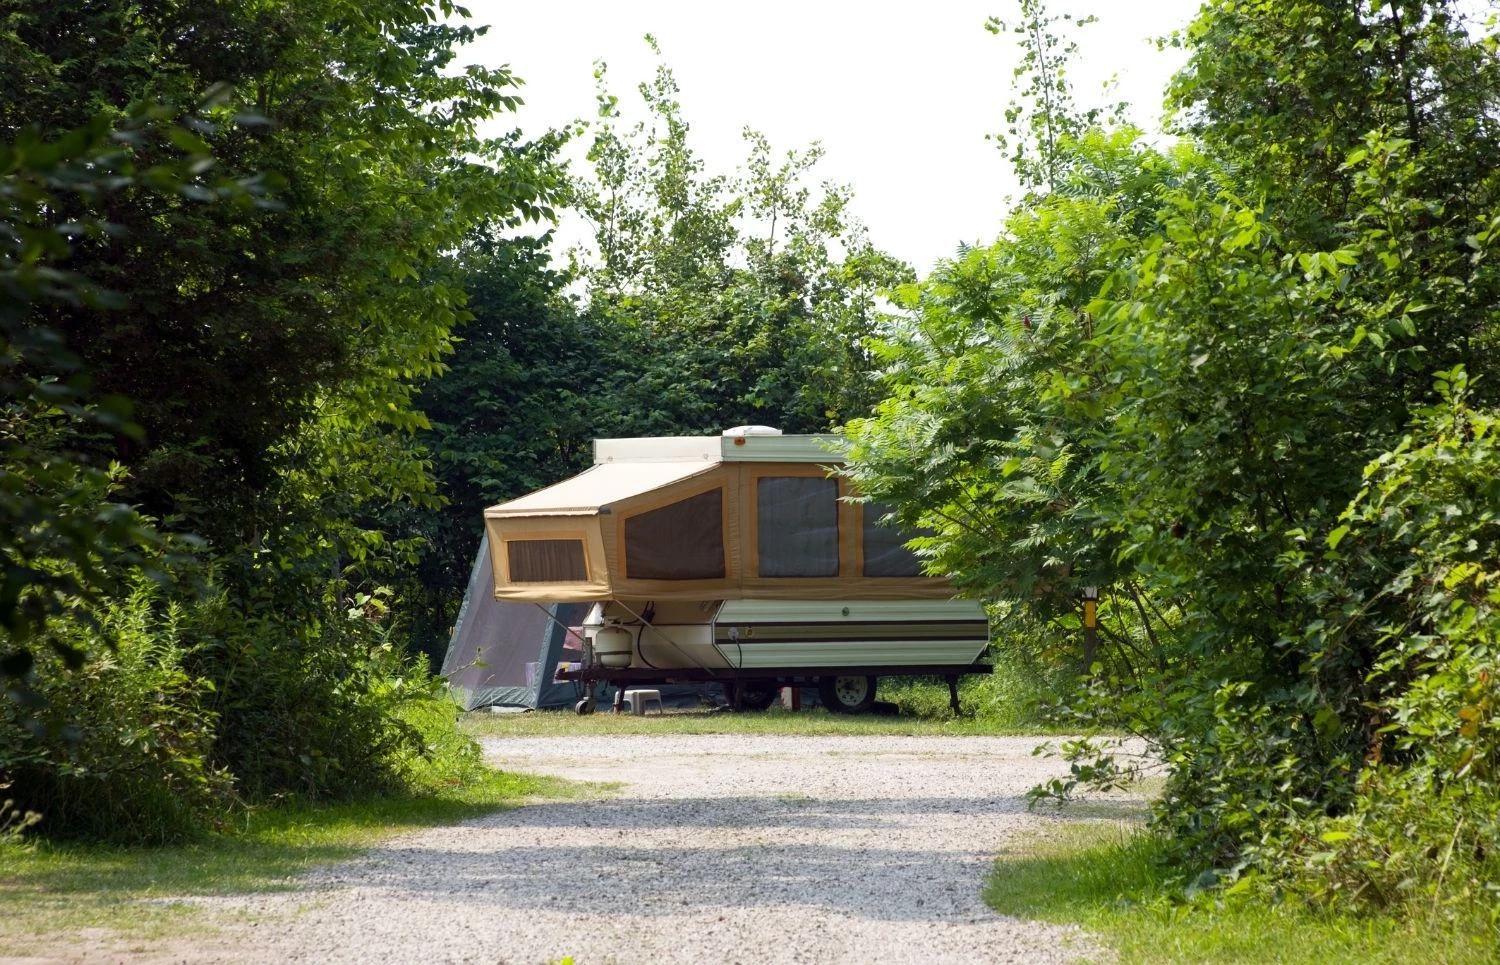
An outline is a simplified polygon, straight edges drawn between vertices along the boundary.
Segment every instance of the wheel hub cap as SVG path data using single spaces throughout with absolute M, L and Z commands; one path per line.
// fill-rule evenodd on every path
M 868 692 L 868 680 L 864 677 L 837 677 L 834 682 L 834 691 L 841 703 L 851 706 L 859 703 L 864 700 Z

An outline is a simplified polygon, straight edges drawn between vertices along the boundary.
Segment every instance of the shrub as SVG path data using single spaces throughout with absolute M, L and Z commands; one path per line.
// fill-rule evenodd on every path
M 317 600 L 318 588 L 311 587 L 312 602 L 291 607 L 233 601 L 227 595 L 218 601 L 216 626 L 197 655 L 200 672 L 216 681 L 215 705 L 221 724 L 214 748 L 215 759 L 234 773 L 249 801 L 269 801 L 286 795 L 315 800 L 391 790 L 400 784 L 387 761 L 410 738 L 403 726 L 388 719 L 386 704 L 393 688 L 393 663 L 385 628 L 340 612 L 332 599 Z
M 39 657 L 32 684 L 39 700 L 30 706 L 0 700 L 0 783 L 9 783 L 14 810 L 41 814 L 39 832 L 54 836 L 81 836 L 120 841 L 160 843 L 193 835 L 223 815 L 234 797 L 230 774 L 210 763 L 215 719 L 204 703 L 211 685 L 183 669 L 188 625 L 197 618 L 194 608 L 163 600 L 155 584 L 139 580 L 127 597 L 105 603 L 97 612 L 97 627 L 77 616 L 56 621 L 48 630 L 60 644 Z M 55 652 L 71 647 L 96 654 L 80 669 L 68 672 Z M 97 635 L 111 643 L 109 649 L 91 646 Z
M 388 591 L 357 593 L 341 601 L 336 593 L 344 584 L 310 585 L 303 601 L 232 603 L 226 595 L 217 601 L 215 627 L 194 656 L 201 673 L 217 681 L 213 704 L 220 720 L 213 758 L 233 773 L 247 800 L 262 802 L 288 797 L 311 801 L 338 799 L 424 788 L 478 764 L 478 750 L 455 732 L 452 706 L 438 691 L 421 655 L 409 657 L 402 646 L 400 628 L 391 618 Z
M 476 741 L 459 730 L 457 724 L 460 709 L 441 680 L 428 677 L 425 692 L 414 686 L 413 694 L 394 708 L 398 718 L 418 733 L 421 743 L 396 756 L 393 763 L 405 787 L 413 793 L 427 793 L 470 784 L 480 779 L 487 771 L 480 748 Z
M 1423 412 L 1401 444 L 1369 465 L 1361 492 L 1345 514 L 1346 532 L 1333 546 L 1334 577 L 1352 570 L 1377 573 L 1384 588 L 1345 619 L 1343 632 L 1326 647 L 1363 635 L 1376 638 L 1379 655 L 1370 678 L 1378 695 L 1368 708 L 1375 731 L 1347 809 L 1322 813 L 1269 836 L 1258 851 L 1262 862 L 1295 889 L 1318 899 L 1379 906 L 1418 900 L 1435 909 L 1500 905 L 1500 673 L 1500 414 L 1472 410 L 1463 402 L 1467 378 L 1458 370 L 1443 375 L 1447 403 Z
M 127 597 L 101 606 L 96 628 L 77 617 L 52 624 L 59 643 L 78 646 L 95 633 L 112 642 L 75 671 L 66 669 L 60 656 L 41 657 L 33 675 L 34 702 L 0 701 L 0 789 L 0 836 L 15 837 L 35 822 L 34 834 L 151 844 L 183 839 L 224 824 L 244 801 L 321 800 L 390 793 L 424 793 L 471 784 L 486 773 L 478 746 L 456 728 L 457 708 L 422 663 L 406 657 L 393 639 L 382 594 L 361 594 L 341 608 L 323 599 L 322 622 L 246 618 L 222 593 L 188 604 L 167 601 L 156 584 L 141 580 Z

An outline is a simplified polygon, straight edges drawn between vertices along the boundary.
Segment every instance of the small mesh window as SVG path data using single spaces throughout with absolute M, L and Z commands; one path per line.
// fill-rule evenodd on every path
M 867 577 L 919 577 L 923 575 L 920 559 L 904 545 L 906 541 L 922 533 L 895 526 L 880 525 L 879 521 L 892 511 L 893 506 L 872 502 L 863 505 L 863 575 Z
M 650 511 L 627 517 L 624 522 L 626 577 L 633 579 L 687 580 L 698 579 L 722 579 L 726 575 L 723 526 L 723 498 L 721 490 L 715 489 Z
M 568 539 L 535 539 L 531 540 L 506 540 L 510 581 L 514 583 L 585 582 L 588 578 L 583 541 Z
M 833 479 L 810 477 L 762 477 L 757 482 L 757 524 L 758 572 L 760 577 L 836 577 L 839 572 L 838 483 Z

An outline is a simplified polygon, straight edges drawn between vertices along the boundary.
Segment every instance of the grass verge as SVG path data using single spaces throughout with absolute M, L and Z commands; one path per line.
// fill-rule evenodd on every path
M 1227 901 L 1208 895 L 1187 902 L 1169 881 L 1160 861 L 1162 849 L 1149 834 L 1115 823 L 1083 822 L 1060 826 L 1058 837 L 1044 842 L 1026 841 L 1023 851 L 1003 855 L 997 862 L 984 898 L 1000 914 L 1082 926 L 1115 951 L 1121 963 L 1146 962 L 1240 963 L 1245 962 L 1307 963 L 1358 962 L 1362 965 L 1382 965 L 1420 961 L 1454 963 L 1494 962 L 1497 937 L 1492 925 L 1477 914 L 1467 922 L 1435 919 L 1423 913 L 1360 917 L 1328 914 L 1294 904 L 1272 905 L 1249 897 Z
M 964 675 L 958 688 L 964 716 L 952 716 L 948 686 L 941 677 L 881 677 L 876 691 L 879 701 L 896 709 L 890 716 L 832 714 L 819 707 L 791 713 L 777 707 L 765 712 L 717 713 L 706 710 L 676 710 L 640 718 L 610 714 L 604 703 L 593 716 L 579 717 L 570 710 L 522 714 L 469 714 L 463 728 L 472 736 L 534 736 L 606 733 L 846 735 L 1050 735 L 1065 733 L 1046 721 L 1039 709 L 1054 687 L 1039 671 L 1010 660 L 996 659 L 993 673 Z
M 1002 726 L 993 720 L 966 717 L 941 719 L 916 717 L 836 714 L 820 708 L 791 711 L 775 708 L 760 712 L 730 712 L 703 710 L 672 710 L 640 716 L 610 713 L 608 706 L 602 704 L 598 712 L 581 717 L 570 710 L 552 710 L 518 713 L 472 712 L 461 717 L 460 727 L 473 737 L 576 736 L 599 734 L 756 734 L 808 736 L 883 735 L 937 736 L 954 735 L 1046 735 L 1055 732 L 1038 727 L 1022 728 Z
M 295 889 L 295 876 L 316 866 L 346 860 L 402 831 L 452 823 L 515 805 L 531 797 L 567 797 L 589 792 L 591 787 L 551 778 L 487 771 L 476 780 L 428 794 L 384 797 L 329 805 L 291 804 L 246 812 L 236 828 L 187 844 L 150 848 L 126 848 L 87 843 L 40 842 L 25 846 L 0 840 L 0 945 L 15 955 L 46 948 L 51 937 L 99 928 L 124 938 L 153 938 L 187 929 L 211 928 L 200 906 L 186 899 L 231 893 Z

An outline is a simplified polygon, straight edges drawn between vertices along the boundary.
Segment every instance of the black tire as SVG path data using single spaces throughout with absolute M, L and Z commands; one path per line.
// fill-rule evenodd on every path
M 576 713 L 581 716 L 594 713 L 595 705 L 594 700 L 590 698 L 586 698 L 578 701 L 575 706 Z
M 851 675 L 847 676 L 827 676 L 820 678 L 818 690 L 821 702 L 831 712 L 855 714 L 868 712 L 875 703 L 878 678 L 874 676 Z
M 772 680 L 747 680 L 738 682 L 735 686 L 735 695 L 732 702 L 736 709 L 755 711 L 764 711 L 774 703 L 778 696 L 778 689 Z

